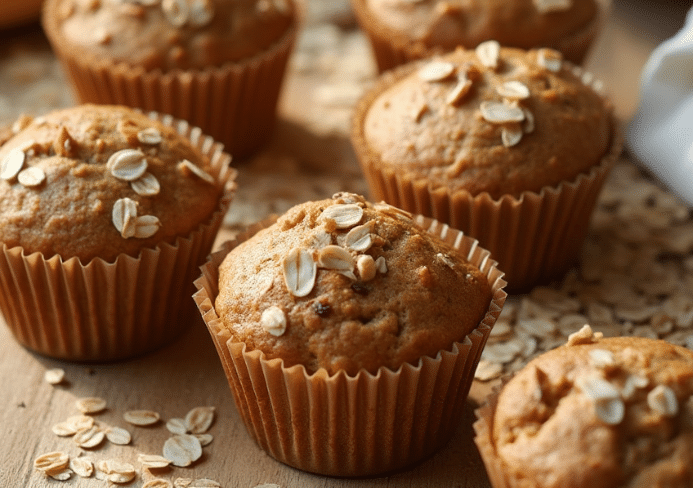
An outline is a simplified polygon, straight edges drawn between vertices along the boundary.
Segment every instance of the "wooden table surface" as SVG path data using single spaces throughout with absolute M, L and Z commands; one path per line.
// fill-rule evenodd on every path
M 104 397 L 109 407 L 95 418 L 103 424 L 126 427 L 134 436 L 131 445 L 121 446 L 106 443 L 85 453 L 94 459 L 118 458 L 135 463 L 139 453 L 160 453 L 168 433 L 162 423 L 148 428 L 127 426 L 121 415 L 128 409 L 148 409 L 158 411 L 164 420 L 181 416 L 195 406 L 216 406 L 217 417 L 210 431 L 215 440 L 205 448 L 203 458 L 189 468 L 174 468 L 157 473 L 170 481 L 179 477 L 216 479 L 225 487 L 250 487 L 273 482 L 282 487 L 488 487 L 488 481 L 472 438 L 473 407 L 489 392 L 488 384 L 475 383 L 466 411 L 451 442 L 434 457 L 410 469 L 385 477 L 366 479 L 336 479 L 312 475 L 282 465 L 265 454 L 247 435 L 237 412 L 211 340 L 201 320 L 194 321 L 186 335 L 164 349 L 140 358 L 115 364 L 83 365 L 42 358 L 20 347 L 3 325 L 0 331 L 0 488 L 61 486 L 98 487 L 107 485 L 106 481 L 74 477 L 66 482 L 54 481 L 33 469 L 33 460 L 42 453 L 61 449 L 76 457 L 82 450 L 69 438 L 56 437 L 50 427 L 77 413 L 74 403 L 79 397 Z M 346 2 L 326 0 L 312 3 L 305 32 L 285 84 L 280 123 L 271 145 L 252 160 L 241 165 L 238 194 L 218 243 L 241 226 L 308 198 L 325 197 L 338 190 L 366 191 L 346 136 L 350 103 L 361 92 L 344 83 L 340 71 L 346 64 L 357 71 L 349 73 L 361 89 L 374 78 L 374 68 L 366 53 L 354 58 L 353 51 L 367 46 L 355 27 Z M 603 80 L 622 120 L 626 120 L 636 108 L 640 70 L 654 46 L 681 27 L 687 6 L 673 0 L 614 0 L 611 17 L 586 66 Z M 0 122 L 7 123 L 22 112 L 36 113 L 71 104 L 73 99 L 38 25 L 27 25 L 0 33 Z M 58 367 L 65 369 L 67 381 L 55 387 L 43 381 L 45 370 Z M 140 487 L 150 475 L 139 475 L 129 486 Z M 330 53 L 322 56 L 318 40 L 326 43 Z

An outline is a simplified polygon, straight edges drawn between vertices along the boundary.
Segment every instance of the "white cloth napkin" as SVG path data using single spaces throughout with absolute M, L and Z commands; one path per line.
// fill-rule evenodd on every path
M 693 206 L 693 7 L 688 13 L 684 27 L 673 37 L 665 41 L 654 50 L 643 69 L 641 81 L 640 104 L 634 117 L 627 127 L 626 142 L 630 151 L 662 181 L 689 204 Z

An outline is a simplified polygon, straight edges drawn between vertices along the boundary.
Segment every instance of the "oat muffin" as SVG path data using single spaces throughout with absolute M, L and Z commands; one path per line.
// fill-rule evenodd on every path
M 86 105 L 56 112 L 25 122 L 26 126 L 0 148 L 1 173 L 0 210 L 4 218 L 0 229 L 0 242 L 9 247 L 21 246 L 27 253 L 41 252 L 46 259 L 59 254 L 64 260 L 75 256 L 84 264 L 97 257 L 112 263 L 121 253 L 136 257 L 144 248 L 151 248 L 161 241 L 173 243 L 177 237 L 189 234 L 216 211 L 223 189 L 210 174 L 211 162 L 201 151 L 172 128 L 128 108 L 116 106 Z M 116 215 L 120 211 L 130 212 L 134 208 L 135 212 L 126 227 Z
M 118 103 L 171 114 L 193 123 L 223 142 L 234 155 L 245 156 L 254 149 L 271 130 L 279 91 L 287 59 L 293 43 L 297 21 L 297 13 L 293 0 L 47 0 L 43 14 L 43 25 L 52 46 L 62 62 L 81 102 Z
M 393 213 L 388 206 L 380 207 L 367 204 L 363 198 L 349 195 L 330 200 L 306 203 L 290 210 L 271 227 L 260 232 L 230 252 L 220 267 L 219 294 L 215 303 L 216 312 L 235 340 L 247 344 L 247 348 L 262 350 L 268 359 L 281 358 L 287 367 L 302 363 L 311 374 L 322 367 L 331 375 L 341 371 L 354 376 L 363 368 L 373 374 L 382 366 L 395 370 L 403 363 L 416 363 L 422 356 L 434 356 L 474 330 L 483 318 L 491 300 L 491 289 L 484 275 L 448 245 Z M 266 328 L 274 321 L 280 322 L 285 329 L 280 336 Z M 287 270 L 294 267 L 299 269 L 297 289 L 293 288 L 293 279 Z
M 445 0 L 351 0 L 358 20 L 371 42 L 378 66 L 381 72 L 409 61 L 452 50 L 458 47 L 472 48 L 489 39 L 495 39 L 504 45 L 526 49 L 544 47 L 556 49 L 572 62 L 581 63 L 598 31 L 605 4 L 596 0 Z
M 592 75 L 563 61 L 561 54 L 550 49 L 526 50 L 500 47 L 496 41 L 487 41 L 473 50 L 457 50 L 442 56 L 408 64 L 382 76 L 374 88 L 361 99 L 353 116 L 352 142 L 367 179 L 372 198 L 444 221 L 472 235 L 491 251 L 507 274 L 510 286 L 527 286 L 537 280 L 550 278 L 542 270 L 534 277 L 530 255 L 510 259 L 507 242 L 521 243 L 531 236 L 543 236 L 551 227 L 546 219 L 562 219 L 552 227 L 575 232 L 564 244 L 578 247 L 562 252 L 562 244 L 522 245 L 558 254 L 561 263 L 545 263 L 546 272 L 551 273 L 573 263 L 583 237 L 591 208 L 608 165 L 619 154 L 620 142 L 611 104 L 595 89 Z M 558 201 L 564 208 L 553 208 L 543 219 L 536 211 L 549 211 L 545 199 L 554 197 L 553 193 L 560 193 Z M 561 185 L 576 184 L 581 178 L 594 179 L 595 170 L 600 174 L 590 184 L 581 183 L 566 193 Z M 506 239 L 501 229 L 513 230 L 519 227 L 523 235 Z M 564 200 L 574 191 L 579 193 L 577 202 Z M 488 214 L 495 205 L 501 213 L 493 217 Z M 530 264 L 529 269 L 514 269 L 515 263 L 519 266 Z M 503 222 L 500 228 L 495 225 L 494 218 Z
M 480 410 L 476 438 L 494 488 L 536 487 L 601 488 L 690 487 L 693 482 L 693 351 L 663 341 L 634 337 L 601 338 L 586 326 L 571 337 L 568 344 L 544 354 L 532 361 L 508 382 L 486 408 Z
M 262 448 L 280 461 L 307 471 L 340 476 L 372 475 L 401 468 L 434 453 L 451 435 L 468 393 L 483 345 L 505 299 L 504 282 L 487 251 L 480 249 L 475 241 L 432 220 L 416 217 L 384 204 L 371 204 L 359 195 L 340 193 L 331 199 L 297 205 L 274 223 L 260 224 L 226 245 L 204 266 L 195 298 L 216 345 L 238 407 L 248 430 Z
M 14 135 L 0 148 L 0 211 L 4 217 L 0 226 L 2 292 L 0 302 L 3 315 L 19 342 L 40 353 L 65 359 L 94 361 L 118 359 L 150 350 L 172 340 L 188 323 L 177 319 L 188 314 L 193 276 L 210 249 L 233 192 L 235 172 L 228 167 L 230 157 L 221 151 L 220 145 L 183 122 L 140 113 L 122 106 L 83 105 L 34 118 L 22 117 L 13 126 Z

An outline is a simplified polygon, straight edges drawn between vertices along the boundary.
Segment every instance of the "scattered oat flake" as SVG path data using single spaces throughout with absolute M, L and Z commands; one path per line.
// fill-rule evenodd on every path
M 53 425 L 51 429 L 54 434 L 61 437 L 66 437 L 74 435 L 79 429 L 67 422 L 60 422 L 60 423 Z
M 153 127 L 150 127 L 145 129 L 140 130 L 137 134 L 137 139 L 144 144 L 155 145 L 162 143 L 162 136 L 161 132 L 157 129 Z
M 503 368 L 501 364 L 484 360 L 480 360 L 478 364 L 477 369 L 475 373 L 475 379 L 481 381 L 489 381 L 497 378 L 501 376 L 503 372 Z
M 52 385 L 56 385 L 62 383 L 65 378 L 65 371 L 61 368 L 55 368 L 47 370 L 44 374 L 44 380 L 48 383 Z
M 65 468 L 65 469 L 58 471 L 52 472 L 54 471 L 48 472 L 46 472 L 47 475 L 54 479 L 58 481 L 66 481 L 70 479 L 73 473 L 69 468 Z
M 376 275 L 377 270 L 374 259 L 369 255 L 362 255 L 357 258 L 356 263 L 356 267 L 359 273 L 361 280 L 365 282 L 372 280 Z
M 44 170 L 39 167 L 29 167 L 20 171 L 17 177 L 18 182 L 25 187 L 35 187 L 41 185 L 45 181 L 46 177 Z
M 560 52 L 547 48 L 543 48 L 538 51 L 537 57 L 537 61 L 539 65 L 552 72 L 557 72 L 561 70 L 562 64 L 562 55 Z
M 260 324 L 263 329 L 269 333 L 277 337 L 282 335 L 286 332 L 287 322 L 286 315 L 282 309 L 276 306 L 271 306 L 264 310 L 261 316 Z
M 110 459 L 102 460 L 97 463 L 97 469 L 106 475 L 106 480 L 113 483 L 121 484 L 128 483 L 136 477 L 136 472 L 135 468 L 132 464 L 122 461 Z
M 50 472 L 59 471 L 67 467 L 70 459 L 67 453 L 60 451 L 55 451 L 40 455 L 34 461 L 34 468 L 43 472 Z
M 166 423 L 166 427 L 171 433 L 176 434 L 187 434 L 187 428 L 185 424 L 185 420 L 181 418 L 170 418 Z
M 136 231 L 137 207 L 136 202 L 127 197 L 119 199 L 115 202 L 112 211 L 112 221 L 115 227 L 123 238 L 129 238 L 134 236 Z
M 94 472 L 94 467 L 93 463 L 91 459 L 87 457 L 78 457 L 70 460 L 70 468 L 79 476 L 85 478 L 91 477 Z
M 192 435 L 175 435 L 166 440 L 164 445 L 163 452 L 164 457 L 170 460 L 173 465 L 180 467 L 187 467 L 201 457 L 202 453 L 202 448 L 198 439 Z
M 148 238 L 154 235 L 159 229 L 162 225 L 160 221 L 156 216 L 146 215 L 135 218 L 135 226 L 134 238 Z
M 162 456 L 150 454 L 140 454 L 138 457 L 138 461 L 141 463 L 143 467 L 150 469 L 160 469 L 168 467 L 171 463 L 170 461 Z
M 185 422 L 188 432 L 192 434 L 200 434 L 204 433 L 209 429 L 213 422 L 215 413 L 215 407 L 196 407 L 188 412 L 185 417 Z
M 388 270 L 386 261 L 384 257 L 380 256 L 375 260 L 375 264 L 377 269 L 381 274 L 385 274 Z
M 94 418 L 86 415 L 76 415 L 68 417 L 65 423 L 69 425 L 75 429 L 75 431 L 84 429 L 92 427 L 95 423 Z
M 131 187 L 138 195 L 145 196 L 152 196 L 157 195 L 160 191 L 160 184 L 156 177 L 152 173 L 146 172 L 138 179 L 130 182 Z
M 74 403 L 78 410 L 84 414 L 92 414 L 101 412 L 106 409 L 107 405 L 106 401 L 104 399 L 97 397 L 87 397 L 81 398 Z
M 490 40 L 480 44 L 476 47 L 475 52 L 480 62 L 486 67 L 494 69 L 498 68 L 498 63 L 500 52 L 500 44 L 496 41 Z
M 432 61 L 427 64 L 418 70 L 418 75 L 423 81 L 432 82 L 441 81 L 446 79 L 452 75 L 455 71 L 455 67 L 452 63 L 440 61 Z
M 105 433 L 96 426 L 92 426 L 92 427 L 79 430 L 74 435 L 73 439 L 76 444 L 83 448 L 87 449 L 96 447 L 104 441 L 105 437 Z
M 317 266 L 311 254 L 308 250 L 299 248 L 294 248 L 283 258 L 283 274 L 285 283 L 290 293 L 295 296 L 300 297 L 308 295 L 312 290 L 315 282 L 317 271 Z
M 504 147 L 512 147 L 516 145 L 520 142 L 522 138 L 524 133 L 522 127 L 516 126 L 518 127 L 501 127 L 501 139 Z
M 342 229 L 350 228 L 358 224 L 361 220 L 363 216 L 363 208 L 356 204 L 334 204 L 326 208 L 321 215 L 320 219 L 330 219 L 334 220 L 337 228 Z
M 24 165 L 25 157 L 25 153 L 19 149 L 13 149 L 7 153 L 0 163 L 0 178 L 4 180 L 11 180 L 18 174 Z
M 141 488 L 173 488 L 174 486 L 172 482 L 168 480 L 160 478 L 155 478 L 157 479 L 152 479 L 146 482 Z
M 149 426 L 155 424 L 160 420 L 160 416 L 157 412 L 146 410 L 132 410 L 124 413 L 123 417 L 125 421 L 133 425 L 140 426 Z
M 192 174 L 196 176 L 206 182 L 211 184 L 215 183 L 214 177 L 190 161 L 185 159 L 179 163 L 179 167 L 184 174 Z
M 118 179 L 126 181 L 133 181 L 138 179 L 146 172 L 148 165 L 145 155 L 142 151 L 135 149 L 123 149 L 112 154 L 107 161 L 107 167 L 112 175 Z
M 460 103 L 466 96 L 470 92 L 472 85 L 472 81 L 464 77 L 460 77 L 457 83 L 448 94 L 446 98 L 446 103 L 450 105 L 456 105 Z
M 174 484 L 174 488 L 189 488 L 190 484 L 192 483 L 193 479 L 189 478 L 178 478 L 172 483 Z
M 189 486 L 189 488 L 220 488 L 221 484 L 219 482 L 209 479 L 204 478 L 202 479 L 197 479 L 192 482 Z
M 504 83 L 496 88 L 497 93 L 503 97 L 513 100 L 520 100 L 528 98 L 530 94 L 529 88 L 523 83 L 518 81 L 513 80 Z
M 509 105 L 505 103 L 489 101 L 483 101 L 480 105 L 481 114 L 486 121 L 494 123 L 522 122 L 525 116 L 522 108 Z
M 268 484 L 263 484 L 255 486 L 254 488 L 281 488 L 280 485 L 275 484 L 271 483 L 266 483 Z
M 355 264 L 354 259 L 350 252 L 340 246 L 334 245 L 330 245 L 321 249 L 318 253 L 318 265 L 319 267 L 332 270 L 347 271 L 353 270 Z
M 208 445 L 213 441 L 213 437 L 212 435 L 207 433 L 202 433 L 204 434 L 193 434 L 200 442 L 201 446 L 204 447 Z
M 659 414 L 666 417 L 674 417 L 678 412 L 678 401 L 676 395 L 672 389 L 665 385 L 658 385 L 650 391 L 647 396 L 647 402 L 650 409 Z
M 108 441 L 114 444 L 119 445 L 126 445 L 130 443 L 132 438 L 130 432 L 125 429 L 118 427 L 110 427 L 106 429 L 105 434 Z

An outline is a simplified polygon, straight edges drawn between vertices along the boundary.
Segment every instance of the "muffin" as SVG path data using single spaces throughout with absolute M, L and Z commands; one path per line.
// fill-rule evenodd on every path
M 154 114 L 148 116 L 127 107 L 84 105 L 33 118 L 23 117 L 13 127 L 16 134 L 0 147 L 0 240 L 2 244 L 0 310 L 19 343 L 46 356 L 79 361 L 108 361 L 144 353 L 175 339 L 190 322 L 192 283 L 199 265 L 206 259 L 233 193 L 235 172 L 229 168 L 230 157 L 221 150 L 221 145 L 187 124 Z
M 587 326 L 571 337 L 568 344 L 548 352 L 533 360 L 505 384 L 489 404 L 478 411 L 479 420 L 475 424 L 477 443 L 494 488 L 536 487 L 597 488 L 690 487 L 693 482 L 693 351 L 663 341 L 636 337 L 601 338 Z
M 406 466 L 434 453 L 451 436 L 468 393 L 481 350 L 505 300 L 502 276 L 486 253 L 471 239 L 435 222 L 421 218 L 412 220 L 408 214 L 385 204 L 372 204 L 356 194 L 340 193 L 330 199 L 297 205 L 272 224 L 259 224 L 223 247 L 204 267 L 195 298 L 215 342 L 238 408 L 251 435 L 271 456 L 294 467 L 322 474 L 344 476 L 374 475 Z
M 352 0 L 353 9 L 360 25 L 370 40 L 378 67 L 381 72 L 410 61 L 453 50 L 458 47 L 473 48 L 485 41 L 495 39 L 503 45 L 525 49 L 546 47 L 560 51 L 565 58 L 577 64 L 581 63 L 600 28 L 607 2 L 596 0 L 447 0 Z
M 116 0 L 47 0 L 43 12 L 44 29 L 81 102 L 120 104 L 170 114 L 198 126 L 224 144 L 233 157 L 246 157 L 261 145 L 271 133 L 276 119 L 276 107 L 287 60 L 293 45 L 297 26 L 297 12 L 292 0 L 152 0 L 132 2 Z
M 352 142 L 369 187 L 370 197 L 447 223 L 479 240 L 504 270 L 511 289 L 520 290 L 558 277 L 577 260 L 594 204 L 608 170 L 621 150 L 621 138 L 610 103 L 596 90 L 592 75 L 563 61 L 560 53 L 549 49 L 525 50 L 501 47 L 494 41 L 487 41 L 474 50 L 458 50 L 436 58 L 411 63 L 383 75 L 375 86 L 359 101 L 353 117 Z

